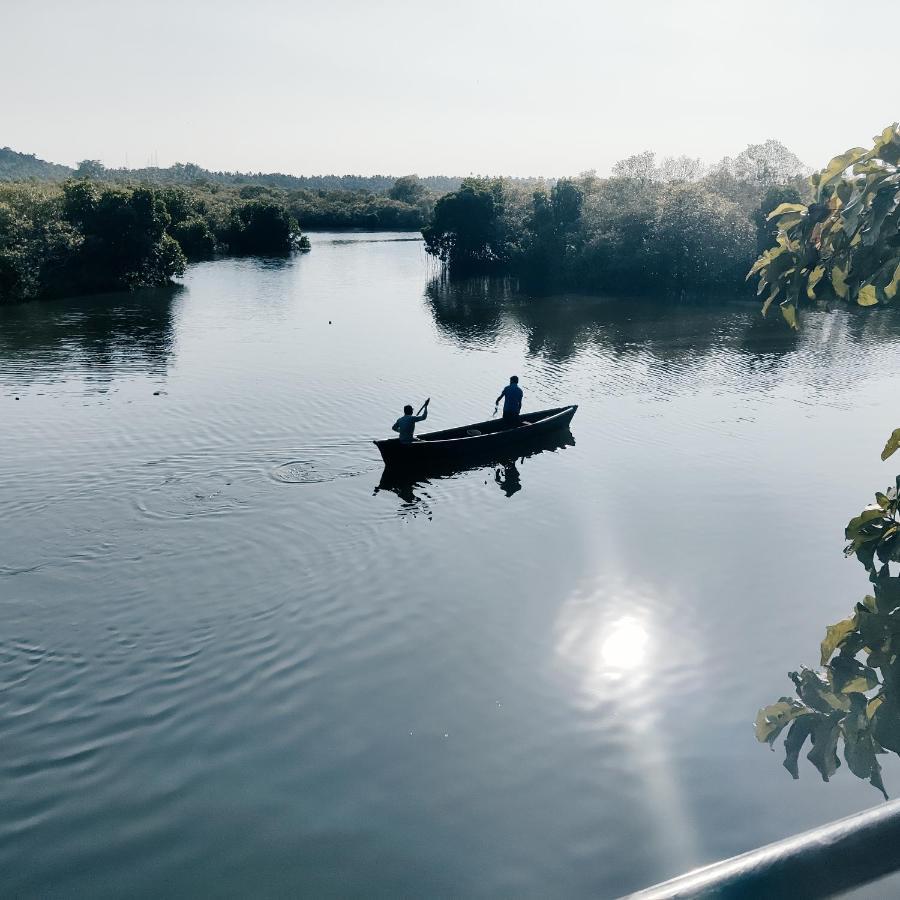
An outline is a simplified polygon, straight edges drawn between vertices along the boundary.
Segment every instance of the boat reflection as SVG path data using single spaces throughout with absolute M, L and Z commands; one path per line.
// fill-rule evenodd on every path
M 489 469 L 493 470 L 493 480 L 508 499 L 523 489 L 521 467 L 526 460 L 543 453 L 556 451 L 575 446 L 575 439 L 568 428 L 536 439 L 529 444 L 526 451 L 515 456 L 487 456 L 480 458 L 470 458 L 460 464 L 433 465 L 423 469 L 397 469 L 386 467 L 373 493 L 389 492 L 395 494 L 402 502 L 396 513 L 401 516 L 415 516 L 422 515 L 431 519 L 433 497 L 428 488 L 436 482 L 460 476 L 465 473 Z

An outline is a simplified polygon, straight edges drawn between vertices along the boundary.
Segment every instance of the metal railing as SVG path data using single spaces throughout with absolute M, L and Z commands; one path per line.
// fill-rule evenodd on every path
M 900 869 L 900 800 L 895 800 L 763 847 L 699 869 L 631 895 L 631 900 L 673 900 L 681 898 L 723 898 L 730 900 L 811 900 L 838 895 L 878 879 Z

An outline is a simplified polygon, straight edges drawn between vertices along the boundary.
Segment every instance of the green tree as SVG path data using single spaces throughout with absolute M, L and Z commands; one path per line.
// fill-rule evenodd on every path
M 59 197 L 37 188 L 30 187 L 0 190 L 0 302 L 26 300 L 36 296 L 62 293 L 65 287 L 64 273 L 70 260 L 79 252 L 83 239 L 76 229 L 61 219 Z
M 393 200 L 415 206 L 419 203 L 426 197 L 428 192 L 425 186 L 417 175 L 413 174 L 397 178 L 394 183 L 389 192 L 389 197 Z
M 289 252 L 297 246 L 300 238 L 300 230 L 296 221 L 281 204 L 263 200 L 251 200 L 236 207 L 232 212 L 230 224 L 226 234 L 226 240 L 232 253 L 240 254 L 276 255 Z
M 64 217 L 84 235 L 84 244 L 70 266 L 72 279 L 75 284 L 89 285 L 94 289 L 132 288 L 166 284 L 172 277 L 183 273 L 186 260 L 177 242 L 165 232 L 171 220 L 162 197 L 151 188 L 97 190 L 92 184 L 83 181 L 67 183 L 64 188 Z
M 73 176 L 78 179 L 102 179 L 107 173 L 106 167 L 98 160 L 83 160 L 78 163 Z
M 660 195 L 648 242 L 649 263 L 655 282 L 686 290 L 700 290 L 737 283 L 754 257 L 755 237 L 752 226 L 737 204 L 713 193 L 698 183 L 677 182 L 667 186 Z
M 522 265 L 524 273 L 534 281 L 541 283 L 549 283 L 566 277 L 572 258 L 579 251 L 582 241 L 581 227 L 584 193 L 573 180 L 562 179 L 553 186 L 548 197 L 546 191 L 537 191 L 532 194 L 531 210 L 526 222 Z
M 507 245 L 505 224 L 503 220 L 505 193 L 503 182 L 499 179 L 467 179 L 458 191 L 446 195 L 437 201 L 431 222 L 422 230 L 427 251 L 448 265 L 451 272 L 487 271 L 500 268 L 510 258 L 510 249 Z

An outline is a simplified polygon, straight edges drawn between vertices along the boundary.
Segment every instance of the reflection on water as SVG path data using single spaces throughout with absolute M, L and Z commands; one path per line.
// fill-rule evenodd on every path
M 840 304 L 829 313 L 809 313 L 799 333 L 786 328 L 777 316 L 762 318 L 756 300 L 736 303 L 732 297 L 677 302 L 573 295 L 532 297 L 518 292 L 515 278 L 483 277 L 459 281 L 442 274 L 431 278 L 425 289 L 425 301 L 440 333 L 466 349 L 484 349 L 518 333 L 524 336 L 529 354 L 550 362 L 561 362 L 593 346 L 624 356 L 650 354 L 659 362 L 689 360 L 698 365 L 708 355 L 734 351 L 749 358 L 752 365 L 770 370 L 785 363 L 790 354 L 818 345 L 839 354 L 846 345 L 897 344 L 899 312 L 881 308 L 875 316 L 849 316 Z
M 386 467 L 372 495 L 376 496 L 381 492 L 393 493 L 402 501 L 396 513 L 400 516 L 423 516 L 428 519 L 432 518 L 435 499 L 429 488 L 436 482 L 457 478 L 466 473 L 489 473 L 493 481 L 508 499 L 523 489 L 521 469 L 526 461 L 543 453 L 551 453 L 575 446 L 575 440 L 570 430 L 566 429 L 539 438 L 530 442 L 525 452 L 514 458 L 503 456 L 474 461 L 468 460 L 462 465 L 433 465 L 423 470 L 411 471 Z
M 313 253 L 284 260 L 221 260 L 189 267 L 182 292 L 149 292 L 0 309 L 0 810 L 0 883 L 3 896 L 614 896 L 871 804 L 870 789 L 850 778 L 792 783 L 752 739 L 751 712 L 784 691 L 784 676 L 820 639 L 821 622 L 839 620 L 860 588 L 855 567 L 840 559 L 841 526 L 885 475 L 878 458 L 900 394 L 900 328 L 896 312 L 813 309 L 797 335 L 759 317 L 755 301 L 669 304 L 585 297 L 532 298 L 508 282 L 438 280 L 415 235 L 313 235 Z M 429 430 L 482 420 L 511 373 L 520 375 L 527 411 L 578 402 L 577 447 L 483 461 L 475 468 L 383 477 L 374 438 L 388 436 L 403 404 L 430 397 Z
M 23 385 L 35 382 L 56 380 L 71 375 L 80 375 L 89 390 L 102 391 L 124 373 L 140 373 L 155 377 L 165 376 L 174 345 L 173 303 L 183 289 L 179 286 L 130 292 L 114 293 L 84 297 L 74 304 L 67 300 L 19 304 L 0 307 L 0 365 L 5 383 Z

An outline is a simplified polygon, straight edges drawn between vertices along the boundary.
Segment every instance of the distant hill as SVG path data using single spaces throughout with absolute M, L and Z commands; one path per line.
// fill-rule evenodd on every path
M 115 182 L 138 182 L 165 185 L 181 185 L 202 183 L 237 186 L 254 185 L 291 190 L 365 191 L 378 194 L 388 194 L 398 176 L 386 175 L 335 175 L 297 176 L 280 173 L 251 173 L 211 171 L 193 163 L 178 163 L 166 168 L 152 167 L 136 169 L 107 168 L 97 161 L 85 160 L 75 169 L 39 159 L 32 154 L 23 154 L 6 147 L 0 150 L 0 181 L 36 180 L 57 181 L 72 177 L 88 177 L 95 180 Z M 430 191 L 438 195 L 457 190 L 463 178 L 447 176 L 425 176 L 421 180 Z
M 47 162 L 38 158 L 33 154 L 24 154 L 14 151 L 8 147 L 2 147 L 0 151 L 0 181 L 13 181 L 33 179 L 49 181 L 59 181 L 70 177 L 74 174 L 74 170 L 66 166 Z

